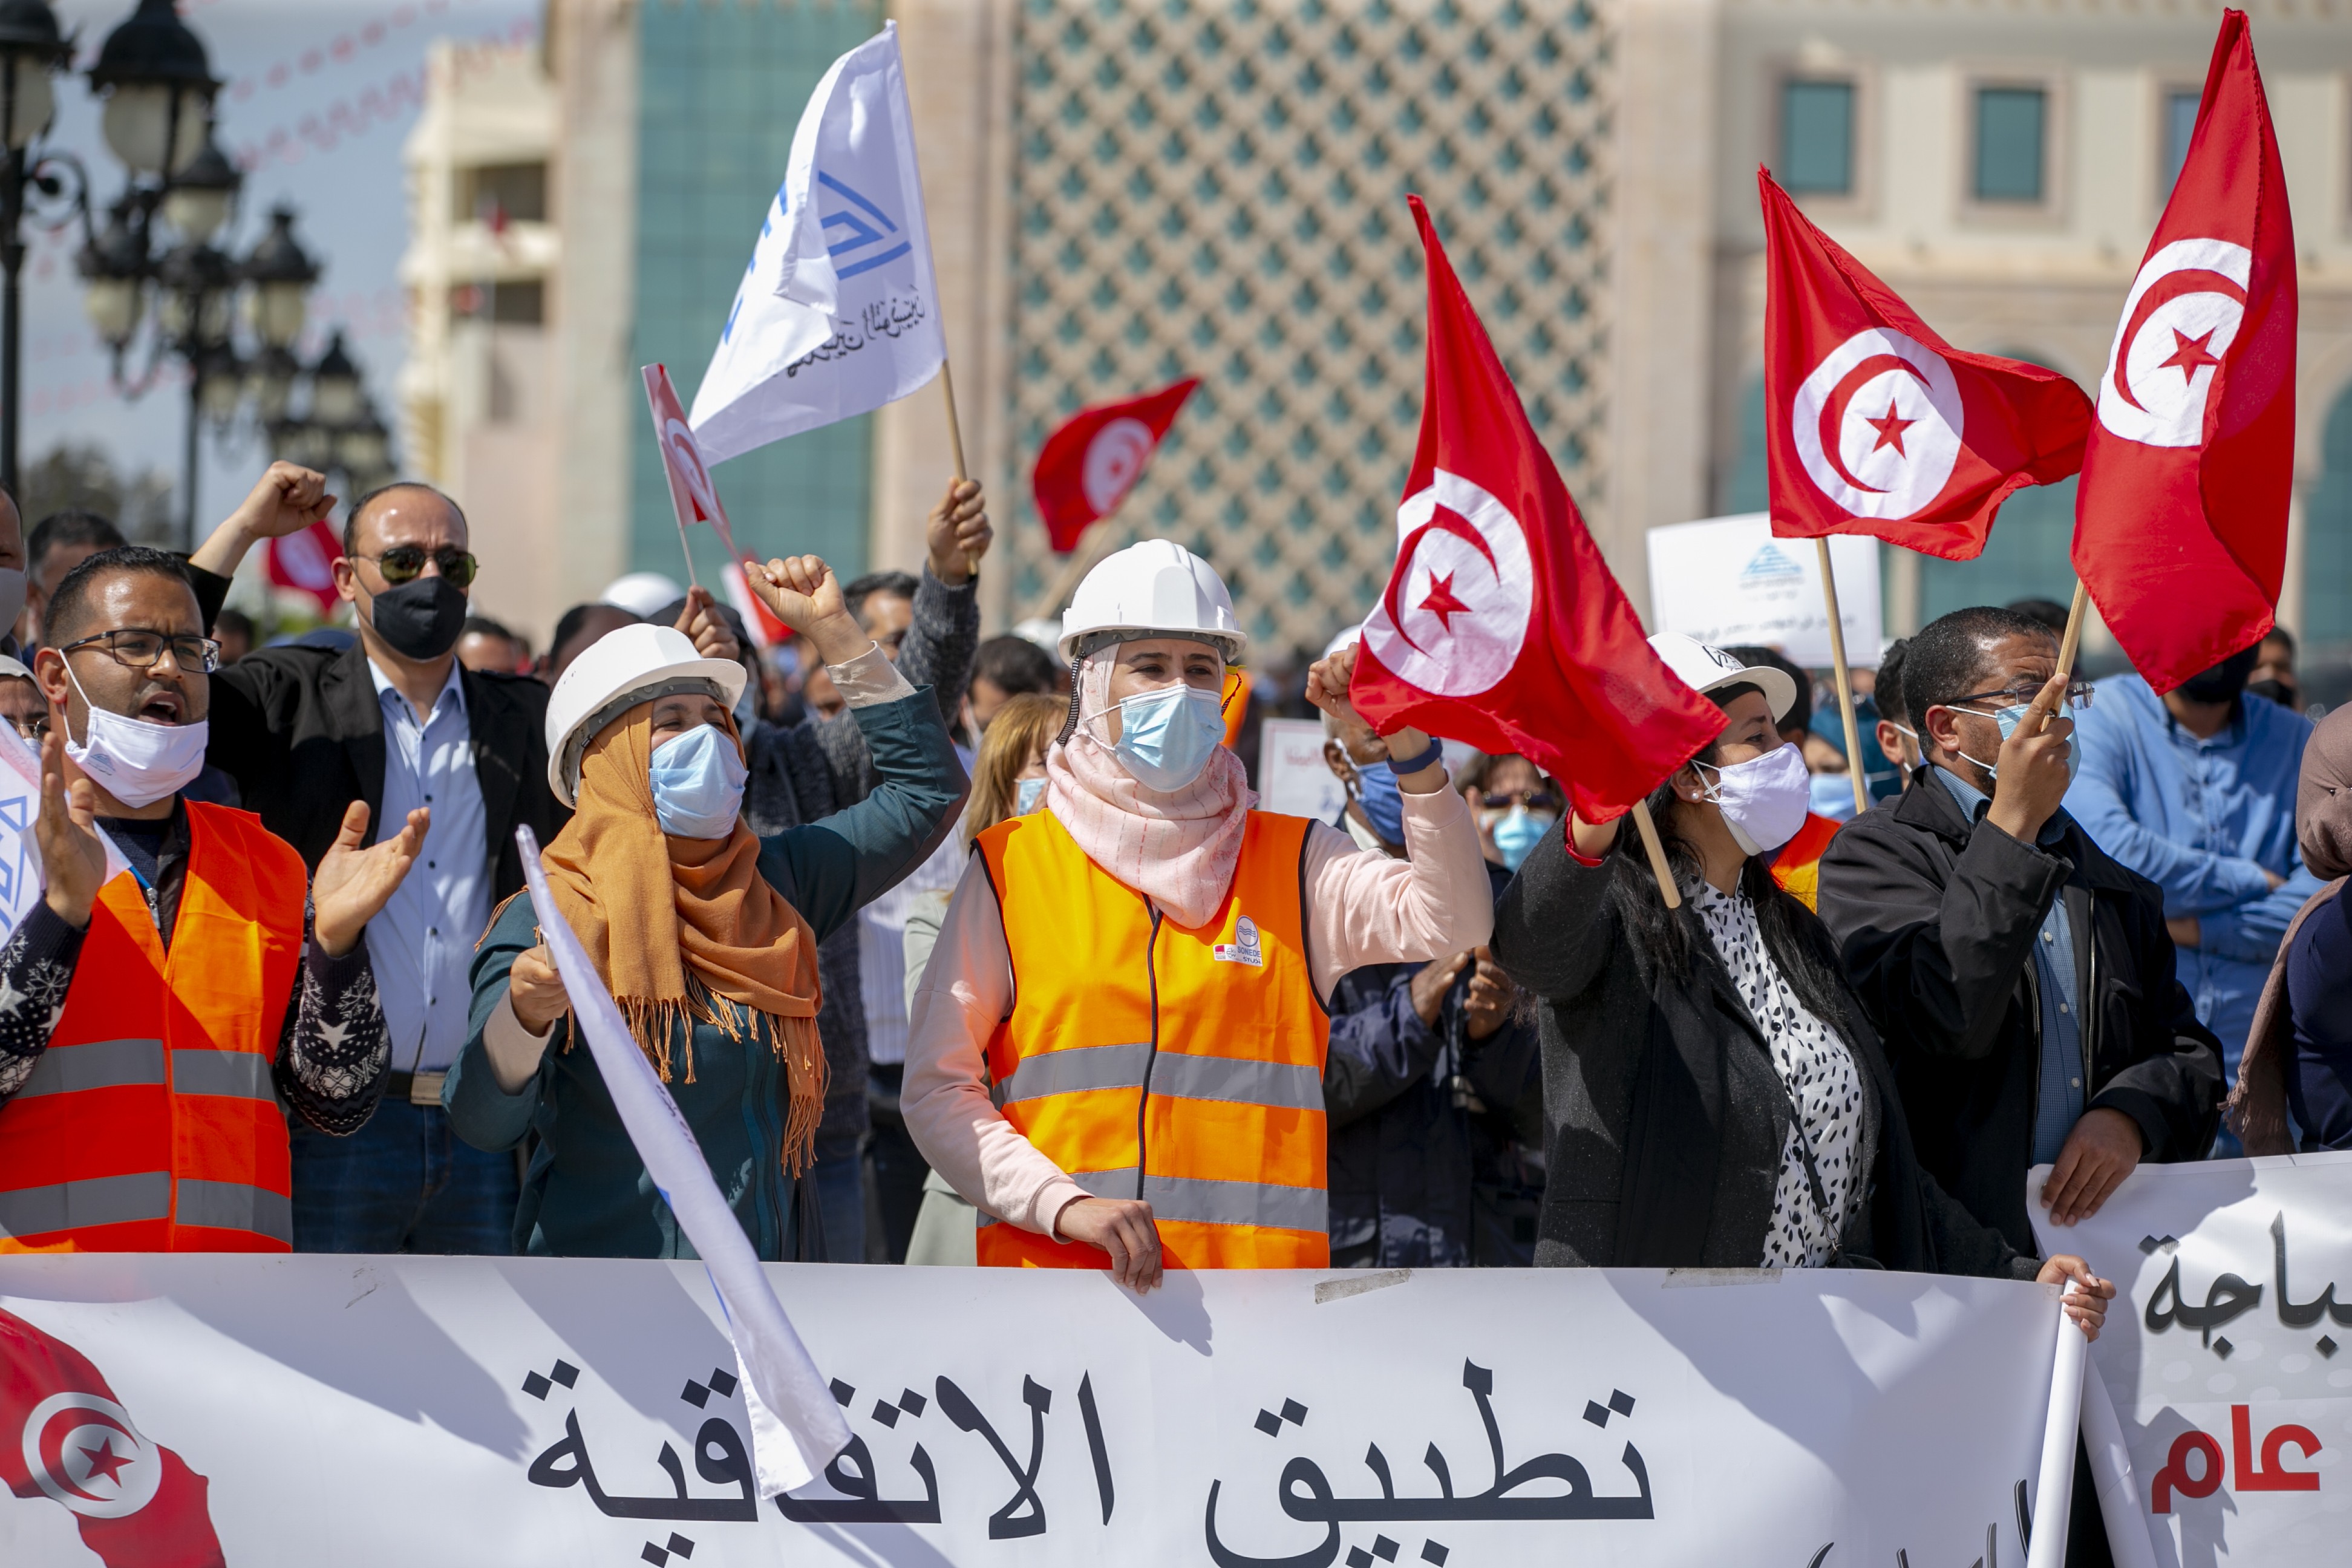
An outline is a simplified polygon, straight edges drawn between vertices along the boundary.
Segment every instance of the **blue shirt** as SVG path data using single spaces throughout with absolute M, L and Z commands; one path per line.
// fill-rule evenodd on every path
M 2032 1163 L 2054 1163 L 2072 1129 L 2084 1114 L 2086 1095 L 2080 1029 L 2081 1001 L 2071 926 L 2062 890 L 2044 915 L 2033 952 L 2040 1013 L 2041 1052 L 2032 1135 Z M 1940 765 L 1935 773 L 1971 822 L 1976 821 L 1990 797 Z M 2046 849 L 2065 838 L 2066 813 L 2053 813 L 2037 835 L 2037 845 Z
M 429 714 L 421 721 L 407 700 L 371 660 L 368 667 L 378 693 L 385 745 L 385 773 L 377 837 L 398 832 L 413 808 L 429 807 L 431 819 L 422 852 L 404 879 L 364 931 L 396 1070 L 446 1069 L 468 1039 L 471 989 L 468 971 L 474 947 L 488 925 L 491 905 L 486 812 L 472 754 L 470 726 L 458 668 L 455 664 Z
M 2302 754 L 2312 728 L 2310 721 L 2260 696 L 2245 695 L 2230 722 L 2210 739 L 2200 740 L 2178 722 L 2143 679 L 2127 673 L 2098 681 L 2094 704 L 2077 716 L 2082 765 L 2064 804 L 2086 833 L 2116 860 L 2156 882 L 2163 892 L 2165 915 L 2200 921 L 2200 945 L 2179 951 L 2179 977 L 2194 999 L 2197 1016 L 2223 1041 L 2226 1074 L 2233 1081 L 2254 1006 L 2290 918 L 2321 884 L 2302 868 L 2294 844 L 2294 804 Z M 2288 879 L 2273 891 L 2264 871 Z

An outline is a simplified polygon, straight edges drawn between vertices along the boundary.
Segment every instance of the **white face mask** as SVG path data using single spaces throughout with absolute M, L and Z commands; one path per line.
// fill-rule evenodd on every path
M 172 795 L 194 781 L 204 766 L 208 741 L 208 721 L 167 724 L 152 723 L 97 708 L 81 689 L 68 657 L 65 661 L 68 678 L 85 703 L 87 737 L 76 742 L 68 726 L 64 752 L 92 780 L 127 807 L 138 809 Z
M 1717 804 L 1733 837 L 1744 853 L 1752 856 L 1777 849 L 1792 838 L 1803 825 L 1811 799 L 1811 779 L 1799 746 L 1784 743 L 1759 757 L 1724 768 L 1695 761 L 1692 766 L 1716 774 L 1702 798 Z

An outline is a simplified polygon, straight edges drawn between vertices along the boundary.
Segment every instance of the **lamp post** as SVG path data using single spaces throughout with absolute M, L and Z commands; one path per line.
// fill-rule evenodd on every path
M 338 330 L 315 366 L 297 370 L 297 379 L 308 382 L 307 408 L 298 416 L 289 411 L 268 425 L 274 449 L 287 459 L 330 474 L 341 472 L 350 481 L 347 500 L 389 481 L 394 472 L 390 433 L 365 392 L 362 376 Z
M 46 0 L 0 0 L 0 146 L 5 146 L 5 167 L 0 167 L 0 483 L 13 495 L 18 490 L 21 363 L 21 268 L 26 252 L 21 228 L 30 195 L 54 195 L 58 188 L 34 144 L 48 129 L 54 108 L 52 75 L 68 60 L 71 52 Z

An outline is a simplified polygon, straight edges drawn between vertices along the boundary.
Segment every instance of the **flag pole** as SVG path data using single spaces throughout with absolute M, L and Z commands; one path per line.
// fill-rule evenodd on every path
M 1635 801 L 1631 810 L 1664 905 L 1669 910 L 1679 908 L 1682 901 L 1670 869 L 1656 826 L 1645 801 Z
M 1835 683 L 1841 709 L 1846 753 L 1857 816 L 1868 809 L 1864 772 L 1859 744 L 1859 731 L 1843 631 L 1843 625 L 1828 537 L 1816 536 L 1818 561 L 1828 619 Z
M 685 525 L 681 521 L 678 527 L 682 551 L 688 571 L 690 587 L 700 587 Z
M 943 351 L 940 365 L 940 380 L 943 390 L 954 478 L 960 483 L 968 479 L 969 476 L 953 386 L 950 362 Z M 966 570 L 976 576 L 979 567 L 978 556 L 966 552 Z
M 2062 641 L 2057 668 L 2071 680 L 2086 617 L 2088 601 L 2086 584 L 2078 578 Z

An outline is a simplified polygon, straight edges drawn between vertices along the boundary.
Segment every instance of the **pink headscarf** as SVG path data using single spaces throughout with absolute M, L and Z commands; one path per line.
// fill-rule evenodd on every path
M 1239 757 L 1220 745 L 1199 777 L 1180 791 L 1162 793 L 1139 783 L 1096 732 L 1096 720 L 1115 707 L 1108 695 L 1116 648 L 1106 648 L 1083 659 L 1079 672 L 1080 721 L 1068 741 L 1049 750 L 1046 805 L 1091 860 L 1110 876 L 1146 895 L 1180 926 L 1200 927 L 1213 918 L 1230 887 L 1250 811 L 1257 802 Z

